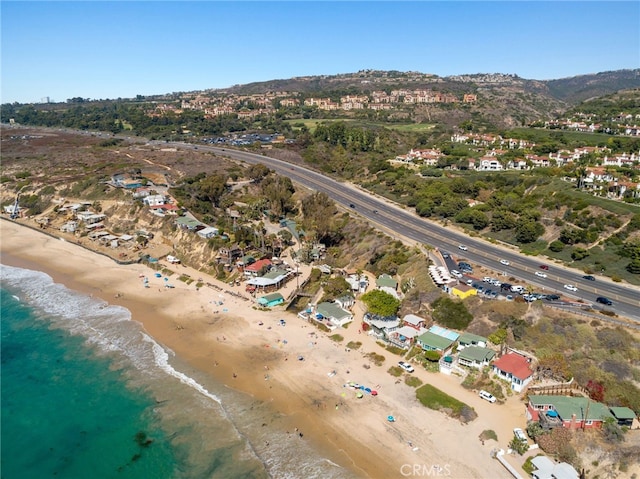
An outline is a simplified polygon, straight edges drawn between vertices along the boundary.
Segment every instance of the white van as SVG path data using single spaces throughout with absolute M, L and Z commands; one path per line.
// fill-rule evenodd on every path
M 486 391 L 482 390 L 479 391 L 479 396 L 484 399 L 492 403 L 496 403 L 496 399 L 493 395 Z
M 514 293 L 522 293 L 526 290 L 525 289 L 523 286 L 519 285 L 513 285 L 510 290 Z

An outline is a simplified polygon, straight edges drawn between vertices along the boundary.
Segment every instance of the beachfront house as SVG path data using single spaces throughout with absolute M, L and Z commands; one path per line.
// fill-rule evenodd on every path
M 531 359 L 513 352 L 511 352 L 501 357 L 493 363 L 493 371 L 496 376 L 510 382 L 511 389 L 516 392 L 520 392 L 530 383 L 533 378 L 533 372 L 530 367 Z
M 416 315 L 412 314 L 406 314 L 402 319 L 404 325 L 412 328 L 419 331 L 425 328 L 427 320 Z
M 494 350 L 478 346 L 470 346 L 459 351 L 458 360 L 459 364 L 469 367 L 480 369 L 488 365 L 492 361 L 496 354 Z
M 265 273 L 269 271 L 272 265 L 271 260 L 265 258 L 257 261 L 251 262 L 243 267 L 245 276 L 251 276 L 256 277 L 261 273 Z
M 353 316 L 350 312 L 343 309 L 337 304 L 329 302 L 322 302 L 317 305 L 315 309 L 316 318 L 327 320 L 334 325 L 338 327 L 344 326 L 353 320 Z M 317 318 L 319 314 L 320 318 Z
M 459 344 L 457 345 L 459 350 L 472 346 L 486 347 L 488 342 L 487 338 L 477 335 L 470 333 L 466 332 L 461 334 L 458 340 Z
M 428 331 L 425 328 L 417 329 L 406 324 L 389 333 L 388 338 L 389 342 L 394 346 L 404 349 L 410 349 L 415 342 L 417 337 Z
M 374 315 L 370 313 L 366 313 L 364 316 L 363 321 L 369 328 L 369 334 L 379 339 L 386 340 L 389 338 L 390 334 L 397 330 L 400 325 L 400 321 L 397 316 L 382 316 Z
M 539 422 L 543 429 L 549 429 L 560 426 L 570 429 L 582 429 L 601 428 L 606 418 L 614 418 L 608 407 L 603 404 L 586 397 L 576 396 L 536 395 L 530 395 L 526 411 L 527 420 Z
M 443 356 L 448 354 L 450 352 L 455 341 L 451 339 L 441 336 L 430 331 L 428 331 L 420 335 L 416 340 L 417 344 L 425 351 L 439 351 Z
M 257 301 L 260 306 L 270 308 L 284 303 L 284 298 L 281 294 L 276 292 L 259 297 Z
M 579 474 L 571 465 L 565 462 L 557 463 L 542 454 L 531 459 L 531 463 L 536 469 L 531 474 L 534 479 L 579 479 Z

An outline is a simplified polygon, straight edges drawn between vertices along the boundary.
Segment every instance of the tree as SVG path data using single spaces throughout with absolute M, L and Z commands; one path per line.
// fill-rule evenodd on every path
M 545 230 L 544 226 L 540 223 L 536 221 L 531 220 L 527 218 L 518 220 L 515 230 L 515 236 L 516 240 L 522 243 L 531 243 L 537 240 L 539 236 L 543 234 Z
M 248 177 L 255 182 L 259 182 L 269 174 L 271 170 L 270 171 L 268 167 L 261 163 L 256 164 L 252 165 L 248 168 L 247 175 Z
M 579 261 L 589 256 L 590 252 L 587 250 L 583 248 L 574 248 L 574 249 L 571 254 L 572 259 L 576 261 Z
M 213 175 L 207 176 L 199 181 L 197 196 L 202 200 L 211 202 L 216 207 L 218 206 L 221 198 L 226 189 L 227 176 L 217 175 Z
M 510 443 L 509 444 L 509 448 L 516 452 L 520 455 L 522 455 L 527 451 L 529 447 L 528 443 L 525 439 L 521 439 L 517 437 L 514 435 L 514 436 Z
M 631 261 L 626 267 L 627 271 L 633 274 L 640 274 L 640 258 Z
M 445 326 L 462 330 L 466 328 L 473 319 L 473 315 L 469 312 L 464 304 L 460 301 L 454 301 L 448 297 L 442 296 L 434 301 L 432 304 L 433 310 L 432 316 L 435 321 Z
M 396 315 L 400 306 L 400 301 L 389 293 L 376 289 L 362 295 L 361 299 L 365 304 L 369 312 L 375 315 L 386 317 Z
M 506 329 L 504 328 L 499 328 L 493 333 L 488 336 L 488 340 L 493 344 L 496 345 L 500 345 L 504 343 L 506 341 L 508 333 Z
M 538 421 L 532 421 L 527 424 L 526 431 L 527 435 L 537 442 L 537 438 L 542 435 L 544 431 L 542 427 Z
M 554 252 L 561 252 L 564 248 L 565 244 L 561 241 L 555 240 L 556 241 L 552 241 L 549 245 L 549 250 L 553 251 Z

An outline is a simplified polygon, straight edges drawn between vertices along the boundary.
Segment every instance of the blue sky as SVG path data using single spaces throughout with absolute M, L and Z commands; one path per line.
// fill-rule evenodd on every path
M 48 96 L 53 102 L 75 97 L 102 99 L 227 87 L 238 84 L 309 75 L 348 73 L 364 69 L 415 71 L 443 76 L 468 73 L 512 73 L 528 79 L 554 79 L 604 71 L 640 67 L 640 2 L 510 1 L 489 2 L 383 1 L 328 2 L 298 1 L 279 2 L 217 1 L 172 2 L 168 1 L 63 2 L 1 1 L 1 102 L 37 102 Z

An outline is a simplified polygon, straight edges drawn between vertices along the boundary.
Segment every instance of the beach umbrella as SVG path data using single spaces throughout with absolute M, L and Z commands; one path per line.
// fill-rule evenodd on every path
M 359 399 L 363 397 L 363 393 L 362 392 L 358 392 L 356 395 L 357 398 Z
M 375 390 L 372 390 L 371 393 L 372 396 L 377 396 L 378 394 L 379 393 Z
M 169 280 L 168 276 L 167 278 L 166 276 L 164 279 L 165 282 L 168 282 Z
M 395 422 L 395 420 L 394 416 L 390 415 L 387 418 L 388 421 L 391 422 Z
M 365 392 L 370 394 L 372 392 L 370 388 L 365 388 Z

